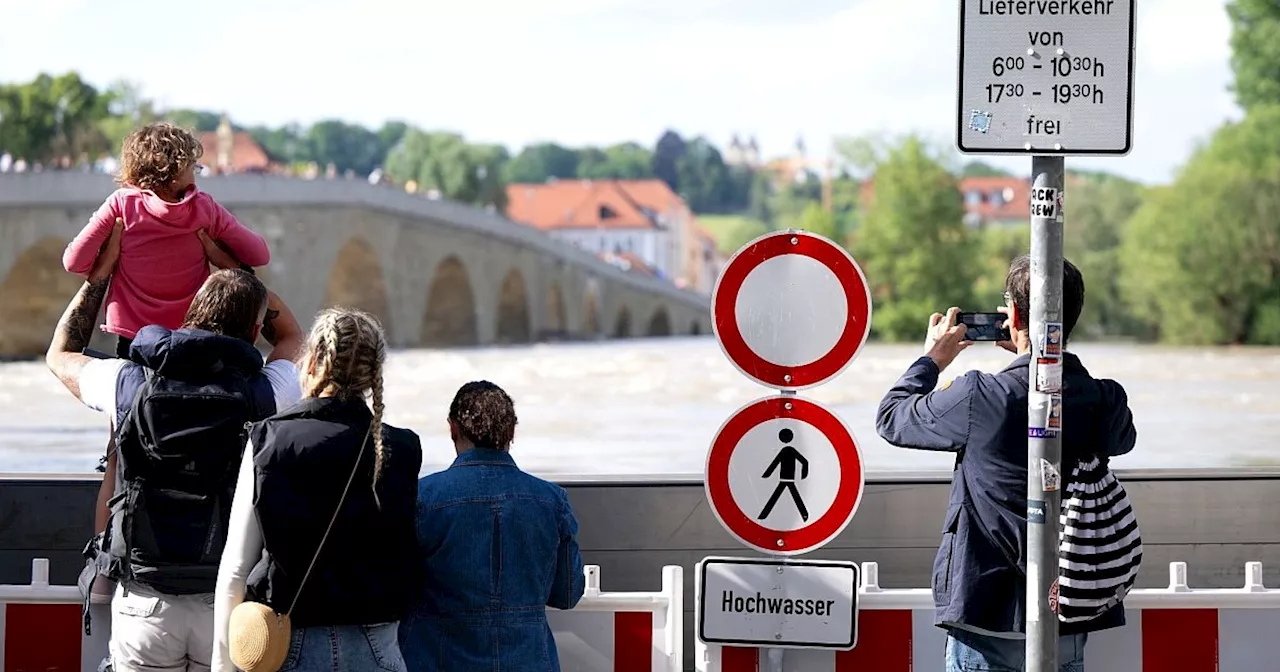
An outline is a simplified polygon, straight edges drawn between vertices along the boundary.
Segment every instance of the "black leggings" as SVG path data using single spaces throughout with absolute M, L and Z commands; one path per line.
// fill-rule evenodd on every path
M 117 334 L 116 357 L 123 359 L 129 359 L 129 351 L 133 339 L 118 335 Z

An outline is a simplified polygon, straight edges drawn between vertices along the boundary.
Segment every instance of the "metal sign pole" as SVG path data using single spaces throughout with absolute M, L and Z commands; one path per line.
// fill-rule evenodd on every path
M 759 661 L 760 672 L 784 672 L 785 649 L 777 648 L 767 648 L 762 650 L 763 654 Z M 791 397 L 797 396 L 797 391 L 792 389 L 780 389 L 779 393 L 784 396 Z M 789 558 L 784 556 L 781 561 L 785 563 Z M 777 571 L 781 572 L 783 568 L 779 567 Z
M 1063 252 L 1061 198 L 1064 188 L 1064 157 L 1036 155 L 1032 157 L 1033 186 L 1030 225 L 1030 315 L 1031 359 L 1029 363 L 1028 501 L 1026 598 L 1026 672 L 1056 672 L 1058 668 L 1058 619 L 1056 613 L 1058 570 L 1061 440 L 1062 318 Z

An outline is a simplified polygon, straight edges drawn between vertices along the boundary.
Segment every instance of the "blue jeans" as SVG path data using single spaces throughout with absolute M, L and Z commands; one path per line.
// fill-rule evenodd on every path
M 279 672 L 372 672 L 379 670 L 390 672 L 408 672 L 398 643 L 398 622 L 373 625 L 320 626 L 292 629 L 290 650 Z
M 946 672 L 1025 672 L 1025 640 L 1003 639 L 952 628 L 948 633 L 946 648 Z M 1084 650 L 1088 634 L 1062 635 L 1059 640 L 1059 672 L 1084 672 Z

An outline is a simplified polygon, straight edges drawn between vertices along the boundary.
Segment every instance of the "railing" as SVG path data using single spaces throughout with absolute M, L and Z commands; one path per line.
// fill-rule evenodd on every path
M 678 566 L 663 567 L 661 589 L 656 592 L 603 592 L 600 587 L 600 567 L 592 565 L 585 567 L 585 590 L 582 598 L 573 610 L 548 609 L 548 620 L 555 635 L 562 672 L 681 672 L 683 661 L 684 600 L 683 569 Z M 92 635 L 85 635 L 81 623 L 82 596 L 77 586 L 50 585 L 48 560 L 44 558 L 33 559 L 30 584 L 0 586 L 0 669 L 6 672 L 36 670 L 43 672 L 94 672 L 105 655 L 110 623 L 110 611 L 104 604 L 94 608 Z
M 1191 589 L 1187 584 L 1187 564 L 1175 561 L 1169 565 L 1170 581 L 1167 588 L 1133 590 L 1125 599 L 1127 626 L 1089 634 L 1085 668 L 1093 672 L 1264 672 L 1280 669 L 1280 590 L 1264 587 L 1262 562 L 1246 562 L 1244 587 L 1235 589 Z M 814 672 L 854 672 L 865 669 L 880 672 L 943 672 L 946 631 L 934 626 L 934 601 L 931 589 L 882 589 L 878 580 L 878 563 L 863 563 L 860 571 L 858 641 L 852 651 L 788 650 L 783 655 L 786 668 Z M 698 672 L 757 672 L 764 658 L 760 649 L 711 645 L 696 642 L 695 667 Z

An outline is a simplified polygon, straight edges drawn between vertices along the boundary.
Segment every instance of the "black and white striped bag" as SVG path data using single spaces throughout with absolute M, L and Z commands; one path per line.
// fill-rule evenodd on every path
M 1061 529 L 1059 564 L 1058 611 L 1061 622 L 1082 622 L 1098 617 L 1122 601 L 1135 583 L 1142 558 L 1143 548 L 1136 518 L 1125 491 L 1108 467 L 1095 457 L 1076 465 L 1064 491 L 1060 520 Z

